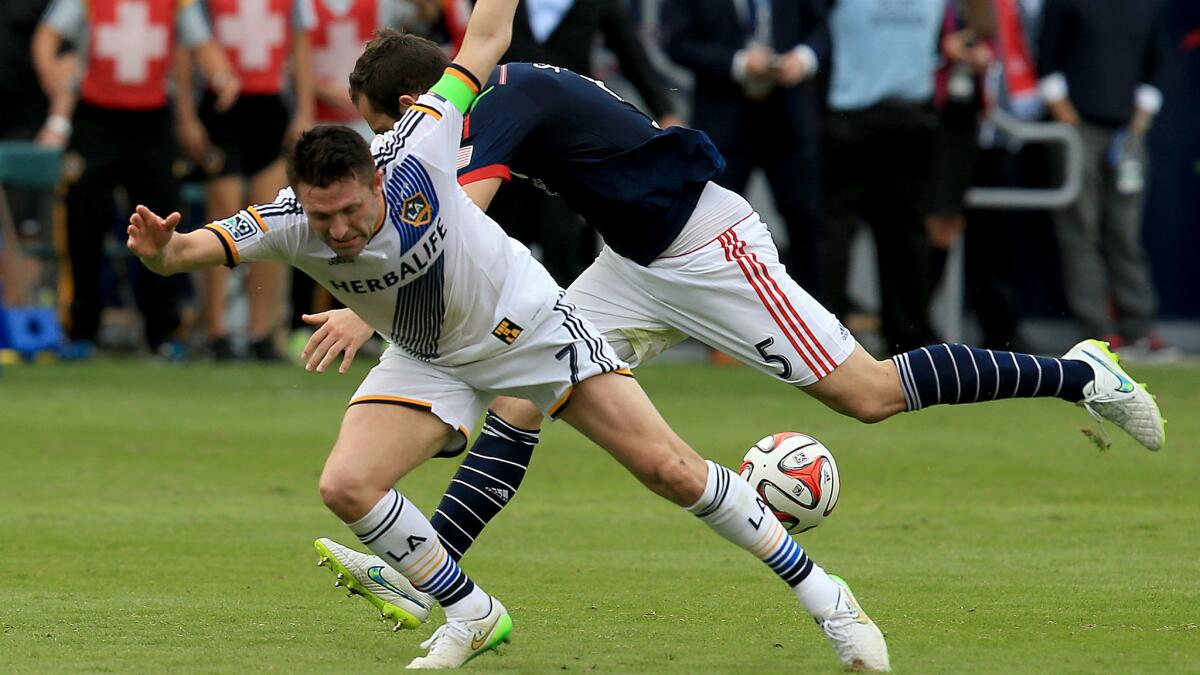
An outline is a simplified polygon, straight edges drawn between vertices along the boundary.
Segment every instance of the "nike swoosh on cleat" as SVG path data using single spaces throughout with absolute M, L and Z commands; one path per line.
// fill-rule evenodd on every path
M 389 590 L 413 602 L 419 606 L 424 607 L 426 605 L 416 598 L 397 587 L 383 577 L 382 574 L 383 567 L 379 566 L 374 566 L 368 569 L 367 575 L 371 580 Z
M 1106 359 L 1097 358 L 1092 353 L 1084 352 L 1084 354 L 1102 366 L 1119 379 L 1120 383 L 1118 391 L 1125 394 L 1132 393 L 1135 388 L 1134 383 L 1108 363 Z
M 487 633 L 480 633 L 473 637 L 472 641 L 470 646 L 472 651 L 480 649 L 486 643 L 488 635 Z

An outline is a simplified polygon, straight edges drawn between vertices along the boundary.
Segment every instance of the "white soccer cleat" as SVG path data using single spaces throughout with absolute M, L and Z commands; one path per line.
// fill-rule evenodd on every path
M 483 618 L 470 621 L 448 621 L 434 632 L 432 636 L 419 646 L 428 649 L 427 655 L 415 659 L 408 664 L 407 669 L 439 669 L 458 668 L 476 656 L 509 641 L 512 625 L 511 618 L 502 603 L 491 597 L 491 609 Z
M 861 608 L 846 582 L 838 576 L 829 576 L 840 588 L 840 594 L 834 612 L 825 620 L 819 623 L 834 647 L 844 667 L 848 670 L 872 672 L 890 672 L 890 663 L 886 642 L 878 627 Z
M 336 576 L 335 587 L 345 587 L 349 595 L 361 595 L 379 610 L 381 617 L 395 623 L 393 630 L 418 627 L 429 619 L 430 610 L 436 602 L 432 597 L 415 589 L 405 577 L 391 568 L 378 556 L 364 554 L 341 545 L 327 538 L 315 540 L 314 545 L 319 554 L 318 566 L 328 566 Z
M 1119 357 L 1109 350 L 1107 343 L 1096 340 L 1086 340 L 1073 346 L 1062 358 L 1083 361 L 1091 367 L 1094 373 L 1094 380 L 1083 388 L 1084 398 L 1079 404 L 1098 420 L 1107 419 L 1130 434 L 1137 441 L 1152 451 L 1160 450 L 1165 443 L 1165 421 L 1154 398 L 1146 389 L 1145 385 L 1136 383 L 1119 364 Z M 1100 438 L 1092 437 L 1103 449 L 1109 445 L 1101 430 Z

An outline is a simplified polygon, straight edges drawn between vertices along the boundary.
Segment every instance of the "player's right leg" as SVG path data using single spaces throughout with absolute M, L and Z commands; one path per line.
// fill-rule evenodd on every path
M 703 459 L 673 432 L 633 378 L 609 373 L 585 379 L 576 386 L 569 405 L 559 416 L 610 453 L 652 491 L 689 510 L 718 534 L 755 555 L 792 588 L 802 605 L 822 627 L 844 665 L 856 669 L 884 671 L 890 669 L 886 644 L 877 626 L 864 614 L 846 585 L 832 578 L 809 558 L 745 481 L 727 468 Z
M 395 482 L 434 455 L 460 452 L 471 422 L 483 408 L 479 393 L 430 365 L 407 358 L 392 348 L 369 374 L 345 413 L 340 433 L 321 475 L 320 490 L 323 501 L 358 536 L 361 542 L 409 581 L 416 590 L 433 596 L 445 609 L 447 621 L 426 644 L 430 653 L 411 662 L 409 668 L 456 667 L 507 639 L 512 624 L 503 605 L 474 584 L 445 550 L 429 521 L 411 501 L 395 489 Z

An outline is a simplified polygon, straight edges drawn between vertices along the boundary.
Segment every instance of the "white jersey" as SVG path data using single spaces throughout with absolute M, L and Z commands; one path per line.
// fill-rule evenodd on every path
M 356 258 L 340 258 L 312 229 L 291 187 L 283 189 L 273 203 L 250 207 L 225 220 L 208 225 L 225 243 L 230 262 L 268 260 L 286 262 L 306 272 L 383 336 L 413 358 L 447 366 L 472 363 L 501 353 L 548 314 L 559 298 L 559 286 L 523 245 L 513 240 L 472 202 L 456 181 L 456 158 L 464 119 L 456 107 L 435 93 L 424 94 L 390 132 L 377 136 L 371 146 L 377 167 L 383 171 L 385 212 L 364 250 Z

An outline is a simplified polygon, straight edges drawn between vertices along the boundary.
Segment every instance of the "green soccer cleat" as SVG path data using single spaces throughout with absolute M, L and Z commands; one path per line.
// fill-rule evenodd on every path
M 1095 375 L 1094 380 L 1083 388 L 1084 398 L 1080 403 L 1098 422 L 1106 419 L 1117 425 L 1145 447 L 1153 451 L 1161 450 L 1165 443 L 1165 421 L 1155 400 L 1143 384 L 1136 383 L 1119 364 L 1119 357 L 1109 349 L 1107 343 L 1096 340 L 1086 340 L 1073 346 L 1062 358 L 1082 361 L 1091 367 Z M 1110 445 L 1102 430 L 1097 434 L 1084 430 L 1103 449 Z
M 436 601 L 430 596 L 415 589 L 407 579 L 387 565 L 381 558 L 355 551 L 326 538 L 315 540 L 314 545 L 319 555 L 318 566 L 327 567 L 336 575 L 335 587 L 345 587 L 350 595 L 360 595 L 379 610 L 381 618 L 394 622 L 393 630 L 417 628 L 428 620 L 430 611 Z

